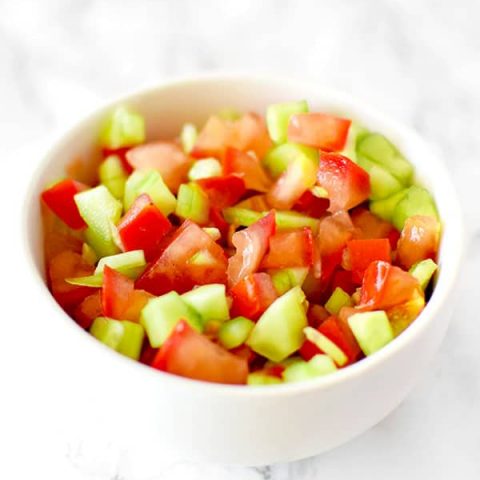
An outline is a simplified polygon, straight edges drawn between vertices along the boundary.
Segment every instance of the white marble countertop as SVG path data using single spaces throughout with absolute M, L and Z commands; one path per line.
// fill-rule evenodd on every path
M 45 136 L 94 107 L 103 98 L 172 76 L 216 70 L 231 70 L 305 77 L 348 91 L 419 130 L 443 154 L 457 182 L 468 212 L 468 227 L 480 222 L 478 191 L 469 177 L 480 178 L 480 33 L 478 27 L 480 4 L 474 0 L 447 1 L 357 0 L 331 2 L 282 0 L 249 1 L 150 1 L 0 0 L 0 136 L 4 154 Z M 131 471 L 127 454 L 118 459 L 106 447 L 101 451 L 82 444 L 76 448 L 56 443 L 46 430 L 39 431 L 34 420 L 25 413 L 28 435 L 18 435 L 18 399 L 12 397 L 6 420 L 0 428 L 0 477 L 8 480 L 34 478 L 134 480 L 235 479 L 249 480 L 378 479 L 480 479 L 480 327 L 473 301 L 479 297 L 475 279 L 480 265 L 478 238 L 471 241 L 462 275 L 460 296 L 454 318 L 446 338 L 429 371 L 407 400 L 386 420 L 356 440 L 330 453 L 295 463 L 275 465 L 258 469 L 160 461 L 155 475 Z M 9 358 L 6 389 L 16 383 L 16 362 Z M 17 193 L 11 181 L 1 192 L 3 204 Z M 6 308 L 11 318 L 17 309 L 10 302 Z

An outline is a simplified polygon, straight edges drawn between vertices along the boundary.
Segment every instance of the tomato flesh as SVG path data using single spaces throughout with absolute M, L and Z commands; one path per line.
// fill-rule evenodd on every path
M 238 202 L 246 190 L 245 181 L 241 178 L 235 175 L 224 175 L 226 176 L 212 177 L 201 179 L 196 181 L 206 193 L 209 198 L 211 205 L 218 209 L 222 209 L 233 205 Z
M 106 265 L 103 270 L 102 303 L 103 313 L 106 317 L 123 320 L 122 315 L 129 305 L 130 297 L 134 289 L 134 281 Z
M 365 271 L 372 262 L 377 260 L 391 263 L 391 249 L 389 240 L 386 238 L 379 238 L 377 239 L 354 239 L 347 242 L 347 248 L 349 261 L 352 273 L 352 280 L 356 282 L 361 283 Z
M 261 192 L 266 192 L 270 189 L 272 182 L 261 165 L 259 160 L 253 155 L 231 148 L 227 148 L 224 163 L 224 172 L 226 175 L 230 174 L 234 174 L 244 179 L 246 189 L 247 188 Z

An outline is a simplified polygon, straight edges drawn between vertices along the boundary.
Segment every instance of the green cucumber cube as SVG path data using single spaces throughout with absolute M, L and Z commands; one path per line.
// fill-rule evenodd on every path
M 205 249 L 206 250 L 201 250 L 195 253 L 188 261 L 188 263 L 192 265 L 205 266 L 212 266 L 216 265 L 217 261 L 217 260 L 209 251 Z
M 245 343 L 255 325 L 253 321 L 245 317 L 240 316 L 226 322 L 221 325 L 218 334 L 218 338 L 221 344 L 227 349 L 235 348 Z
M 85 262 L 90 264 L 92 265 L 96 263 L 98 259 L 97 255 L 92 247 L 86 243 L 82 243 L 82 257 Z
M 145 141 L 145 123 L 143 117 L 124 106 L 118 106 L 112 113 L 103 126 L 100 136 L 100 141 L 102 146 L 112 150 L 137 145 Z
M 299 361 L 287 366 L 282 375 L 284 382 L 291 383 L 308 380 L 335 372 L 337 368 L 335 364 L 329 356 L 321 354 L 313 356 L 308 362 L 303 361 Z
M 274 104 L 270 105 L 267 109 L 266 116 L 267 127 L 271 140 L 276 143 L 284 143 L 287 139 L 288 124 L 292 115 L 300 113 L 305 113 L 309 111 L 307 102 L 303 100 L 296 102 L 289 102 Z
M 87 224 L 88 228 L 85 233 L 85 238 L 90 245 L 100 257 L 116 254 L 119 250 L 114 240 L 111 225 L 117 223 L 121 216 L 122 210 L 122 205 L 109 191 L 103 184 L 96 187 L 76 194 L 74 198 L 75 202 L 82 217 Z
M 348 358 L 342 350 L 333 342 L 327 337 L 317 330 L 309 326 L 304 329 L 304 331 L 306 338 L 332 359 L 337 365 L 342 366 L 348 362 Z
M 355 122 L 352 122 L 349 128 L 348 134 L 346 142 L 344 149 L 339 153 L 348 158 L 354 162 L 357 162 L 357 153 L 356 151 L 357 145 L 365 136 L 369 134 L 368 130 L 364 127 Z
M 363 137 L 358 143 L 357 148 L 357 155 L 361 155 L 382 166 L 401 182 L 405 186 L 410 185 L 413 174 L 413 167 L 401 154 L 392 143 L 387 140 L 384 136 L 377 133 L 373 133 Z
M 392 220 L 395 227 L 400 231 L 403 229 L 406 219 L 412 216 L 417 215 L 431 216 L 438 219 L 438 215 L 433 198 L 427 190 L 418 186 L 411 186 L 407 191 L 405 195 L 397 204 L 394 210 Z
M 361 155 L 357 155 L 357 162 L 359 166 L 369 173 L 371 190 L 370 199 L 373 200 L 378 200 L 386 198 L 398 192 L 404 188 L 404 186 L 400 181 L 384 168 L 376 163 Z
M 346 307 L 352 307 L 353 303 L 350 296 L 340 287 L 336 287 L 330 297 L 327 301 L 325 305 L 326 310 L 332 315 L 337 315 L 341 309 L 341 308 Z
M 198 224 L 204 224 L 208 222 L 209 216 L 209 199 L 207 195 L 199 185 L 193 182 L 188 184 L 182 184 L 178 191 L 176 208 L 175 213 L 178 217 L 185 219 L 190 219 Z
M 249 226 L 259 220 L 264 215 L 260 212 L 258 212 L 248 209 L 236 207 L 231 207 L 223 209 L 223 214 L 224 218 L 227 223 L 242 226 Z
M 187 123 L 183 125 L 180 136 L 180 140 L 184 153 L 188 155 L 192 151 L 198 136 L 198 132 L 196 126 L 190 123 Z
M 437 264 L 431 259 L 426 259 L 417 263 L 410 268 L 409 273 L 417 279 L 422 289 L 425 290 L 429 283 L 433 275 L 438 268 Z
M 188 179 L 191 181 L 217 176 L 221 176 L 223 173 L 222 165 L 217 159 L 213 158 L 206 158 L 195 161 L 188 172 Z
M 148 194 L 153 202 L 162 212 L 166 216 L 174 212 L 176 207 L 176 199 L 163 180 L 159 172 L 154 170 L 135 170 L 130 176 L 127 181 L 125 186 L 124 203 L 125 211 L 129 208 L 138 196 L 144 193 Z
M 317 166 L 318 164 L 318 150 L 302 145 L 294 143 L 285 143 L 276 146 L 269 150 L 262 160 L 263 165 L 269 172 L 273 178 L 276 178 L 282 174 L 287 168 L 290 163 L 296 159 L 302 157 L 307 159 Z
M 279 384 L 283 383 L 281 379 L 277 377 L 270 375 L 264 373 L 259 371 L 260 372 L 254 372 L 249 374 L 247 378 L 247 385 L 254 386 L 265 386 L 270 385 Z
M 128 175 L 122 165 L 120 158 L 116 155 L 110 155 L 99 165 L 99 179 L 101 184 L 105 185 L 112 195 L 117 199 L 122 200 L 124 195 L 126 180 L 127 182 Z
M 387 221 L 392 222 L 394 212 L 397 205 L 404 197 L 409 189 L 404 189 L 387 198 L 381 200 L 371 201 L 369 207 L 370 211 L 382 219 Z
M 209 320 L 224 322 L 230 318 L 225 285 L 221 284 L 209 284 L 207 285 L 199 286 L 188 292 L 184 293 L 181 297 L 185 303 L 195 310 L 201 317 L 204 325 Z
M 359 313 L 352 315 L 348 319 L 348 323 L 360 347 L 365 355 L 369 356 L 382 348 L 391 341 L 393 340 L 394 336 L 392 328 L 385 311 L 372 311 Z
M 246 343 L 256 352 L 270 360 L 278 362 L 283 360 L 300 348 L 304 339 L 303 330 L 307 325 L 305 295 L 300 287 L 296 286 L 274 301 L 262 315 L 255 325 Z
M 190 307 L 182 298 L 178 293 L 173 291 L 163 295 L 149 300 L 147 304 L 143 309 L 140 316 L 140 324 L 144 327 L 150 343 L 152 347 L 157 348 L 161 346 L 168 337 L 178 322 L 183 318 L 193 328 L 201 333 L 202 329 L 202 322 L 200 317 L 195 310 Z
M 122 321 L 124 333 L 116 349 L 120 353 L 135 360 L 139 360 L 145 335 L 144 328 L 140 324 L 128 321 Z
M 318 230 L 319 220 L 294 211 L 276 211 L 275 218 L 276 216 L 276 226 L 281 230 L 285 229 L 286 230 L 306 227 L 310 227 L 315 235 Z
M 306 278 L 309 269 L 306 267 L 294 267 L 277 270 L 272 270 L 268 272 L 272 279 L 273 284 L 278 294 L 282 295 L 292 288 L 296 286 L 301 286 Z
M 138 268 L 139 269 L 146 266 L 146 261 L 143 250 L 135 250 L 126 252 L 110 256 L 104 257 L 99 261 L 94 273 L 95 274 L 103 273 L 105 265 L 107 265 L 111 268 L 120 272 L 127 271 Z

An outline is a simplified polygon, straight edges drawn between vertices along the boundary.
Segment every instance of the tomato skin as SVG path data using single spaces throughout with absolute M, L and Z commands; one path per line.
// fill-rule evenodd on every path
M 130 149 L 126 154 L 126 158 L 129 164 L 135 169 L 153 169 L 158 171 L 161 175 L 165 183 L 172 192 L 176 193 L 181 183 L 187 182 L 187 174 L 192 162 L 183 152 L 179 146 L 172 142 L 158 141 L 144 144 Z
M 269 269 L 280 269 L 290 267 L 310 267 L 313 263 L 313 235 L 310 227 L 303 228 L 284 232 L 278 232 L 270 238 L 269 247 L 269 252 L 265 255 L 260 268 Z
M 213 239 L 191 220 L 185 220 L 175 233 L 168 238 L 168 243 L 156 261 L 150 264 L 141 276 L 136 282 L 136 288 L 145 290 L 153 295 L 161 295 L 172 290 L 182 293 L 192 289 L 196 285 L 202 285 L 210 283 L 226 283 L 226 276 L 227 260 L 222 247 L 212 240 Z M 203 265 L 194 264 L 189 261 L 199 252 L 204 252 L 210 257 L 210 263 Z
M 96 317 L 102 316 L 103 312 L 101 297 L 101 291 L 97 290 L 96 292 L 86 297 L 76 308 L 73 315 L 75 320 L 81 327 L 85 329 L 89 329 Z
M 140 249 L 144 251 L 147 261 L 150 261 L 157 257 L 160 252 L 162 241 L 166 234 L 171 230 L 172 226 L 170 222 L 163 214 L 153 203 L 147 194 L 141 194 L 134 202 L 117 226 L 118 232 L 125 251 L 128 251 Z
M 258 159 L 262 159 L 264 156 L 273 145 L 267 130 L 264 119 L 258 114 L 250 112 L 244 115 L 238 120 L 235 123 L 235 139 L 231 146 L 236 148 L 245 152 L 253 151 Z
M 70 179 L 66 179 L 59 182 L 42 192 L 41 198 L 50 209 L 67 225 L 73 229 L 81 229 L 86 227 L 86 224 L 81 216 L 73 197 L 78 193 L 85 190 L 87 186 L 79 182 Z
M 411 275 L 400 268 L 383 261 L 373 261 L 366 270 L 363 279 L 361 291 L 360 303 L 357 308 L 359 311 L 376 310 L 378 309 L 383 310 L 408 301 L 420 288 L 417 280 Z
M 255 272 L 259 267 L 262 260 L 268 249 L 270 238 L 274 235 L 276 227 L 275 220 L 275 212 L 272 210 L 265 216 L 247 228 L 233 234 L 232 241 L 236 248 L 236 252 L 228 261 L 228 266 L 227 273 L 229 286 L 233 287 L 245 276 Z
M 322 305 L 310 304 L 307 313 L 307 318 L 309 326 L 314 328 L 318 328 L 330 315 L 326 309 Z
M 389 240 L 386 238 L 380 239 L 354 239 L 347 242 L 347 250 L 352 273 L 352 279 L 354 282 L 361 283 L 365 271 L 372 262 L 377 260 L 391 263 L 391 249 Z
M 226 175 L 224 176 L 212 177 L 196 180 L 196 181 L 209 197 L 210 202 L 215 208 L 222 209 L 233 205 L 238 202 L 246 191 L 245 183 L 243 179 L 235 175 Z
M 275 300 L 278 296 L 270 276 L 265 273 L 253 273 L 240 280 L 230 291 L 233 300 L 231 308 L 232 316 L 244 316 L 252 320 L 257 320 L 261 315 Z
M 312 217 L 316 218 L 320 218 L 326 213 L 330 203 L 328 199 L 324 198 L 319 198 L 312 194 L 310 190 L 306 190 L 302 195 L 297 201 L 293 207 L 293 209 L 300 212 Z
M 397 259 L 400 265 L 408 269 L 421 260 L 429 259 L 435 259 L 438 251 L 440 225 L 435 218 L 427 216 L 412 216 L 406 220 L 405 224 L 397 244 Z
M 49 281 L 52 294 L 58 303 L 67 311 L 71 311 L 88 296 L 92 294 L 95 290 L 89 287 L 78 286 L 69 284 L 64 280 L 67 278 L 86 276 L 92 275 L 94 270 L 93 266 L 86 263 L 80 254 L 67 250 L 60 253 L 51 259 L 48 266 Z
M 181 320 L 157 353 L 151 365 L 154 368 L 178 375 L 198 380 L 230 384 L 245 384 L 248 373 L 248 365 L 246 360 L 229 352 L 192 329 L 185 320 Z
M 134 281 L 106 265 L 103 271 L 103 281 L 101 298 L 102 302 L 103 314 L 108 317 L 120 320 L 123 320 L 122 315 L 129 305 L 130 297 L 134 290 Z
M 351 295 L 355 292 L 356 288 L 357 288 L 358 282 L 354 282 L 352 276 L 352 272 L 345 270 L 341 268 L 337 268 L 333 274 L 331 286 L 332 291 L 338 287 L 342 288 L 345 292 Z
M 268 176 L 257 158 L 251 154 L 229 147 L 226 151 L 225 158 L 223 164 L 225 175 L 234 174 L 244 179 L 245 187 L 260 192 L 266 192 L 270 189 L 272 182 Z
M 335 212 L 343 210 L 348 210 L 367 200 L 370 194 L 370 181 L 368 173 L 346 157 L 339 154 L 333 153 L 320 152 L 319 157 L 319 167 L 317 177 L 317 181 L 320 186 L 326 189 L 329 195 L 330 202 L 329 211 Z
M 289 121 L 287 134 L 289 142 L 299 143 L 305 145 L 325 151 L 339 151 L 344 148 L 351 122 L 351 120 L 345 119 L 322 113 L 314 113 L 310 112 L 293 115 Z

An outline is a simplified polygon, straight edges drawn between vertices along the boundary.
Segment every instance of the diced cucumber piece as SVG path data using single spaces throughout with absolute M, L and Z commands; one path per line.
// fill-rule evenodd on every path
M 98 258 L 94 250 L 91 246 L 86 243 L 82 243 L 82 257 L 85 262 L 89 264 L 93 265 L 97 262 Z
M 168 337 L 175 326 L 183 318 L 191 327 L 200 332 L 202 331 L 202 324 L 200 315 L 185 302 L 178 293 L 173 291 L 163 295 L 149 300 L 147 304 L 143 309 L 140 316 L 140 322 L 145 329 L 150 343 L 152 347 L 157 348 L 161 346 Z
M 195 183 L 181 184 L 178 191 L 175 214 L 181 218 L 186 219 L 190 219 L 198 224 L 204 224 L 208 222 L 209 216 L 209 200 L 207 195 L 199 185 Z
M 204 227 L 203 230 L 206 233 L 215 241 L 219 240 L 221 237 L 221 233 L 219 229 L 215 227 Z
M 357 162 L 359 166 L 369 173 L 371 190 L 370 199 L 373 200 L 378 200 L 386 198 L 398 192 L 404 188 L 404 185 L 394 176 L 381 166 L 361 155 L 357 155 Z
M 386 221 L 392 222 L 394 212 L 397 205 L 404 197 L 409 189 L 405 189 L 387 198 L 381 200 L 371 201 L 369 207 L 371 212 Z
M 328 191 L 324 188 L 317 185 L 311 188 L 310 191 L 315 197 L 320 198 L 328 198 Z
M 235 121 L 241 118 L 241 113 L 237 110 L 233 108 L 222 108 L 217 114 L 217 116 L 223 120 L 230 121 Z
M 146 261 L 143 250 L 135 250 L 127 252 L 118 254 L 110 256 L 104 257 L 100 260 L 95 270 L 94 274 L 99 274 L 103 272 L 105 265 L 107 265 L 111 268 L 115 270 L 122 271 L 130 271 L 133 269 L 143 269 L 146 265 Z
M 198 134 L 196 126 L 190 123 L 187 123 L 183 125 L 180 136 L 180 140 L 184 153 L 188 155 L 192 150 L 194 146 L 198 136 Z
M 216 259 L 208 250 L 201 250 L 197 252 L 188 260 L 189 265 L 190 264 L 195 265 L 201 265 L 205 266 L 212 265 L 216 265 L 217 260 Z
M 217 176 L 221 176 L 223 172 L 222 166 L 218 160 L 214 158 L 204 158 L 206 159 L 201 159 L 194 162 L 188 173 L 188 179 L 191 181 Z
M 110 155 L 99 165 L 99 179 L 101 184 L 105 185 L 112 195 L 117 199 L 122 200 L 124 195 L 126 180 L 127 182 L 128 175 L 122 165 L 122 163 L 119 157 L 115 155 Z
M 309 326 L 304 329 L 304 333 L 307 339 L 314 344 L 318 348 L 332 359 L 337 365 L 341 366 L 345 365 L 348 361 L 348 359 L 344 352 L 332 341 L 327 337 L 317 330 Z
M 335 364 L 330 357 L 326 355 L 318 354 L 313 357 L 307 362 L 304 361 L 296 362 L 288 366 L 284 371 L 282 375 L 286 383 L 290 383 L 308 380 L 335 372 L 337 368 Z
M 145 334 L 144 329 L 140 324 L 124 320 L 126 321 L 122 321 L 124 332 L 122 337 L 116 349 L 120 353 L 137 361 L 140 357 L 142 347 Z
M 281 361 L 300 348 L 304 340 L 303 329 L 307 324 L 305 300 L 305 295 L 300 287 L 296 286 L 274 301 L 262 315 L 256 324 L 249 337 L 246 343 L 256 352 L 273 361 Z
M 117 349 L 122 339 L 124 332 L 124 328 L 122 322 L 118 320 L 114 320 L 106 317 L 99 317 L 95 319 L 90 328 L 90 333 L 100 341 L 109 347 L 115 350 Z
M 294 267 L 277 270 L 272 270 L 268 272 L 272 279 L 273 284 L 278 294 L 282 295 L 292 288 L 296 286 L 301 286 L 306 278 L 309 269 L 306 267 Z
M 341 287 L 336 287 L 328 300 L 325 305 L 326 310 L 332 315 L 337 315 L 341 309 L 341 308 L 346 307 L 352 307 L 352 302 L 351 298 Z
M 85 235 L 86 240 L 93 248 L 99 257 L 116 254 L 119 250 L 114 241 L 111 225 L 117 223 L 120 218 L 122 211 L 122 205 L 109 191 L 103 184 L 94 188 L 77 193 L 74 198 L 80 214 L 88 226 Z
M 410 184 L 413 174 L 413 167 L 401 154 L 392 143 L 387 140 L 384 136 L 377 133 L 373 133 L 365 136 L 358 142 L 357 149 L 357 154 L 364 156 L 376 163 L 382 166 L 406 186 Z
M 412 216 L 417 215 L 431 216 L 438 219 L 438 215 L 433 198 L 427 190 L 418 186 L 411 186 L 407 191 L 405 195 L 397 204 L 394 210 L 392 220 L 395 227 L 400 231 L 403 229 L 406 219 Z
M 99 274 L 97 275 L 93 275 L 80 277 L 76 277 L 66 278 L 64 281 L 72 285 L 89 287 L 96 288 L 101 287 L 103 283 L 103 274 Z
M 203 324 L 211 320 L 224 322 L 230 318 L 225 285 L 221 284 L 209 284 L 194 288 L 194 289 L 181 295 L 182 299 L 202 317 Z
M 127 210 L 138 196 L 144 193 L 148 194 L 152 201 L 162 212 L 166 216 L 174 212 L 176 205 L 176 199 L 163 180 L 159 172 L 154 170 L 135 170 L 130 176 L 127 181 L 125 186 L 124 203 L 125 210 Z
M 277 377 L 260 372 L 253 372 L 248 375 L 247 380 L 247 385 L 254 386 L 263 386 L 270 385 L 279 384 L 283 383 L 281 379 Z
M 365 355 L 371 355 L 382 348 L 391 341 L 394 337 L 392 328 L 385 311 L 372 311 L 359 313 L 352 315 L 348 319 L 348 323 L 360 347 Z
M 295 114 L 308 112 L 308 105 L 306 100 L 295 102 L 289 102 L 273 104 L 267 108 L 266 117 L 267 128 L 271 139 L 276 143 L 284 143 L 287 139 L 288 124 L 291 116 Z
M 409 273 L 417 279 L 422 289 L 425 290 L 438 267 L 436 263 L 431 259 L 426 259 L 417 263 L 410 268 Z
M 276 178 L 283 173 L 291 162 L 300 157 L 303 157 L 309 160 L 316 165 L 318 164 L 318 150 L 302 145 L 294 143 L 285 143 L 276 146 L 269 150 L 262 160 L 263 166 L 268 170 L 272 177 Z
M 258 212 L 248 209 L 236 207 L 225 208 L 222 212 L 224 218 L 227 223 L 242 226 L 249 226 L 257 221 L 262 218 L 264 212 Z
M 144 331 L 141 325 L 128 321 L 115 320 L 105 317 L 99 317 L 94 320 L 89 332 L 96 338 L 103 343 L 114 350 L 135 360 L 139 359 L 144 337 Z
M 357 155 L 356 151 L 357 145 L 360 141 L 363 138 L 369 133 L 367 129 L 355 122 L 352 122 L 349 128 L 348 134 L 346 142 L 344 149 L 340 153 L 345 156 L 354 162 L 357 162 Z
M 221 344 L 227 349 L 235 348 L 245 343 L 255 325 L 253 321 L 245 317 L 240 316 L 226 322 L 220 327 L 218 334 L 218 338 Z
M 112 113 L 105 123 L 101 131 L 100 142 L 104 148 L 115 149 L 137 145 L 145 141 L 145 123 L 142 116 L 133 112 L 124 106 L 118 106 Z

